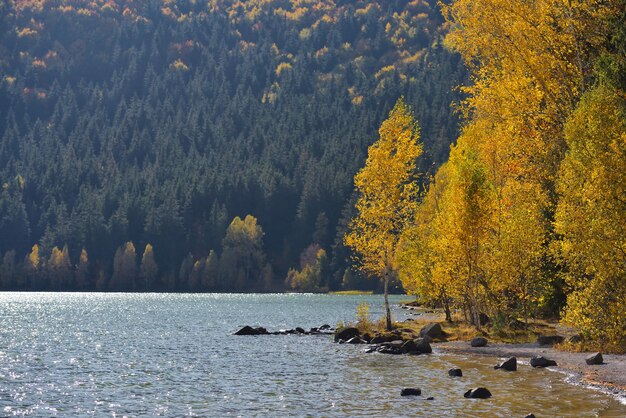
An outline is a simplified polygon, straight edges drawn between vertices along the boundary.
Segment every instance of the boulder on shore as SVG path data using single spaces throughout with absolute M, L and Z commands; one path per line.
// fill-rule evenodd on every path
M 470 343 L 471 347 L 483 347 L 487 345 L 488 341 L 486 338 L 482 337 L 476 337 L 478 338 L 473 338 Z
M 465 398 L 480 399 L 484 399 L 489 398 L 492 396 L 491 392 L 487 389 L 483 387 L 479 387 L 466 391 L 464 395 Z
M 417 388 L 403 388 L 401 391 L 401 396 L 417 396 L 421 395 L 421 389 Z
M 546 358 L 542 356 L 538 356 L 540 357 L 535 357 L 531 358 L 530 363 L 531 366 L 537 368 L 542 368 L 546 367 L 557 366 L 557 365 L 556 361 L 549 359 Z
M 457 368 L 453 368 L 448 371 L 448 375 L 452 377 L 461 377 L 463 376 L 462 371 L 461 369 Z
M 565 340 L 563 336 L 556 335 L 552 335 L 550 336 L 539 336 L 537 339 L 537 343 L 540 345 L 552 345 L 556 344 L 561 343 Z
M 432 323 L 427 325 L 421 329 L 419 334 L 421 338 L 422 337 L 428 336 L 434 339 L 441 338 L 445 335 L 444 334 L 440 324 L 438 323 Z
M 517 361 L 516 357 L 510 357 L 498 365 L 494 366 L 494 369 L 501 369 L 507 371 L 516 371 L 517 369 Z
M 360 332 L 357 328 L 351 327 L 347 327 L 336 331 L 334 338 L 335 343 L 341 340 L 342 340 L 346 341 L 354 337 L 360 337 Z
M 604 364 L 602 354 L 601 355 L 600 351 L 589 356 L 585 359 L 586 364 L 589 365 L 599 365 Z

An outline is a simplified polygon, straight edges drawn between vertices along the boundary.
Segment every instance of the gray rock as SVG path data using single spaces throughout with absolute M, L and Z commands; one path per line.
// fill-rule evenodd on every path
M 321 326 L 320 325 L 319 330 L 330 330 L 331 328 L 331 326 L 327 324 L 325 324 Z
M 495 368 L 493 369 L 501 369 L 507 371 L 516 371 L 517 369 L 517 362 L 516 357 L 510 357 L 498 365 L 493 367 Z
M 549 336 L 539 336 L 537 339 L 537 343 L 540 345 L 552 345 L 563 342 L 564 341 L 564 337 L 557 335 L 553 335 Z
M 426 338 L 419 338 L 414 340 L 418 352 L 424 354 L 428 354 L 432 353 L 432 348 L 430 344 Z
M 256 329 L 246 325 L 247 326 L 245 326 L 233 334 L 236 335 L 260 335 L 260 332 Z
M 448 371 L 448 375 L 452 377 L 461 377 L 463 376 L 462 371 L 461 369 L 457 368 L 453 368 Z
M 399 347 L 392 347 L 380 346 L 376 351 L 382 354 L 386 354 L 399 355 L 403 354 L 401 348 Z
M 487 345 L 488 341 L 486 338 L 482 337 L 478 337 L 473 339 L 472 339 L 470 343 L 471 347 L 483 347 Z
M 428 336 L 434 339 L 440 338 L 443 337 L 443 331 L 440 324 L 438 323 L 432 323 L 427 325 L 420 330 L 420 337 L 423 337 Z
M 557 366 L 557 365 L 556 361 L 548 359 L 542 356 L 538 356 L 540 357 L 535 357 L 531 358 L 530 363 L 531 366 L 537 368 L 542 368 L 546 367 Z
M 589 365 L 599 365 L 604 364 L 602 354 L 601 355 L 600 351 L 589 356 L 585 359 L 586 364 Z
M 346 341 L 346 344 L 366 344 L 366 341 L 363 340 L 359 337 L 352 337 Z
M 480 399 L 484 399 L 489 398 L 492 396 L 491 392 L 487 389 L 483 387 L 479 387 L 466 391 L 464 395 L 465 398 Z
M 334 338 L 335 342 L 339 341 L 340 340 L 347 340 L 354 337 L 360 337 L 360 332 L 357 328 L 351 327 L 347 327 L 342 329 L 341 329 L 336 332 Z
M 403 388 L 401 391 L 401 396 L 417 396 L 421 395 L 421 389 L 417 388 Z
M 390 339 L 384 336 L 378 335 L 376 335 L 378 336 L 374 336 L 370 341 L 371 344 L 379 344 L 390 341 L 388 340 Z
M 402 344 L 401 349 L 404 353 L 418 354 L 419 352 L 418 347 L 415 341 L 413 340 L 409 340 L 405 342 Z

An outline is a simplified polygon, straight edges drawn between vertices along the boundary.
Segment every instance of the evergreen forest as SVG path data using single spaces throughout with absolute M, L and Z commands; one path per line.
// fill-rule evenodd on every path
M 453 106 L 464 94 L 456 89 L 468 77 L 460 55 L 442 45 L 448 26 L 436 0 L 391 1 L 227 0 L 8 0 L 0 3 L 0 282 L 2 289 L 23 290 L 230 291 L 335 290 L 345 288 L 377 288 L 379 283 L 350 268 L 351 250 L 343 245 L 343 236 L 354 211 L 354 176 L 365 160 L 368 146 L 376 140 L 378 127 L 400 95 L 412 106 L 421 126 L 424 151 L 418 162 L 423 181 L 447 159 L 451 142 L 458 136 L 459 115 Z

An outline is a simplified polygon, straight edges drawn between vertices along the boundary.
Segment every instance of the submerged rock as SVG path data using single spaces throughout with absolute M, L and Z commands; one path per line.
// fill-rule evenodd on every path
M 488 341 L 486 338 L 482 337 L 478 337 L 473 339 L 472 339 L 470 343 L 471 347 L 483 347 L 487 345 Z
M 354 337 L 360 337 L 360 332 L 357 328 L 351 327 L 347 327 L 342 329 L 341 329 L 336 332 L 334 338 L 335 342 L 342 340 L 346 341 L 347 340 Z
M 599 365 L 604 364 L 602 354 L 601 355 L 600 351 L 589 356 L 585 359 L 586 364 L 589 365 Z
M 452 377 L 461 377 L 463 376 L 462 371 L 461 369 L 457 368 L 453 368 L 448 371 L 448 375 Z
M 419 333 L 420 337 L 423 337 L 428 336 L 434 339 L 440 338 L 444 336 L 443 331 L 440 324 L 438 323 L 431 323 L 422 328 Z
M 421 395 L 421 389 L 417 388 L 403 388 L 401 391 L 401 396 L 417 396 Z
M 531 366 L 537 368 L 542 368 L 546 367 L 557 366 L 557 365 L 556 361 L 548 359 L 542 356 L 538 357 L 535 357 L 531 358 L 530 363 Z
M 466 391 L 464 395 L 465 398 L 480 399 L 484 399 L 489 398 L 492 396 L 491 392 L 487 389 L 483 387 L 479 387 Z
M 495 368 L 493 369 L 501 369 L 507 371 L 516 371 L 517 369 L 517 361 L 516 357 L 510 357 L 498 365 L 493 367 Z

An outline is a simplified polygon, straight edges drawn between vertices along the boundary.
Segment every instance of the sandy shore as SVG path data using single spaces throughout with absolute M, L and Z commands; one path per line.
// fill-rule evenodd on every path
M 495 357 L 509 357 L 514 356 L 523 361 L 528 361 L 535 356 L 542 356 L 556 361 L 558 366 L 553 368 L 573 375 L 578 382 L 626 399 L 626 355 L 619 355 L 603 354 L 605 364 L 591 366 L 586 364 L 584 359 L 592 353 L 576 353 L 561 351 L 550 347 L 540 346 L 536 343 L 520 344 L 490 343 L 485 347 L 471 347 L 469 342 L 459 341 L 432 344 L 438 349 L 453 353 L 459 353 L 490 356 Z

